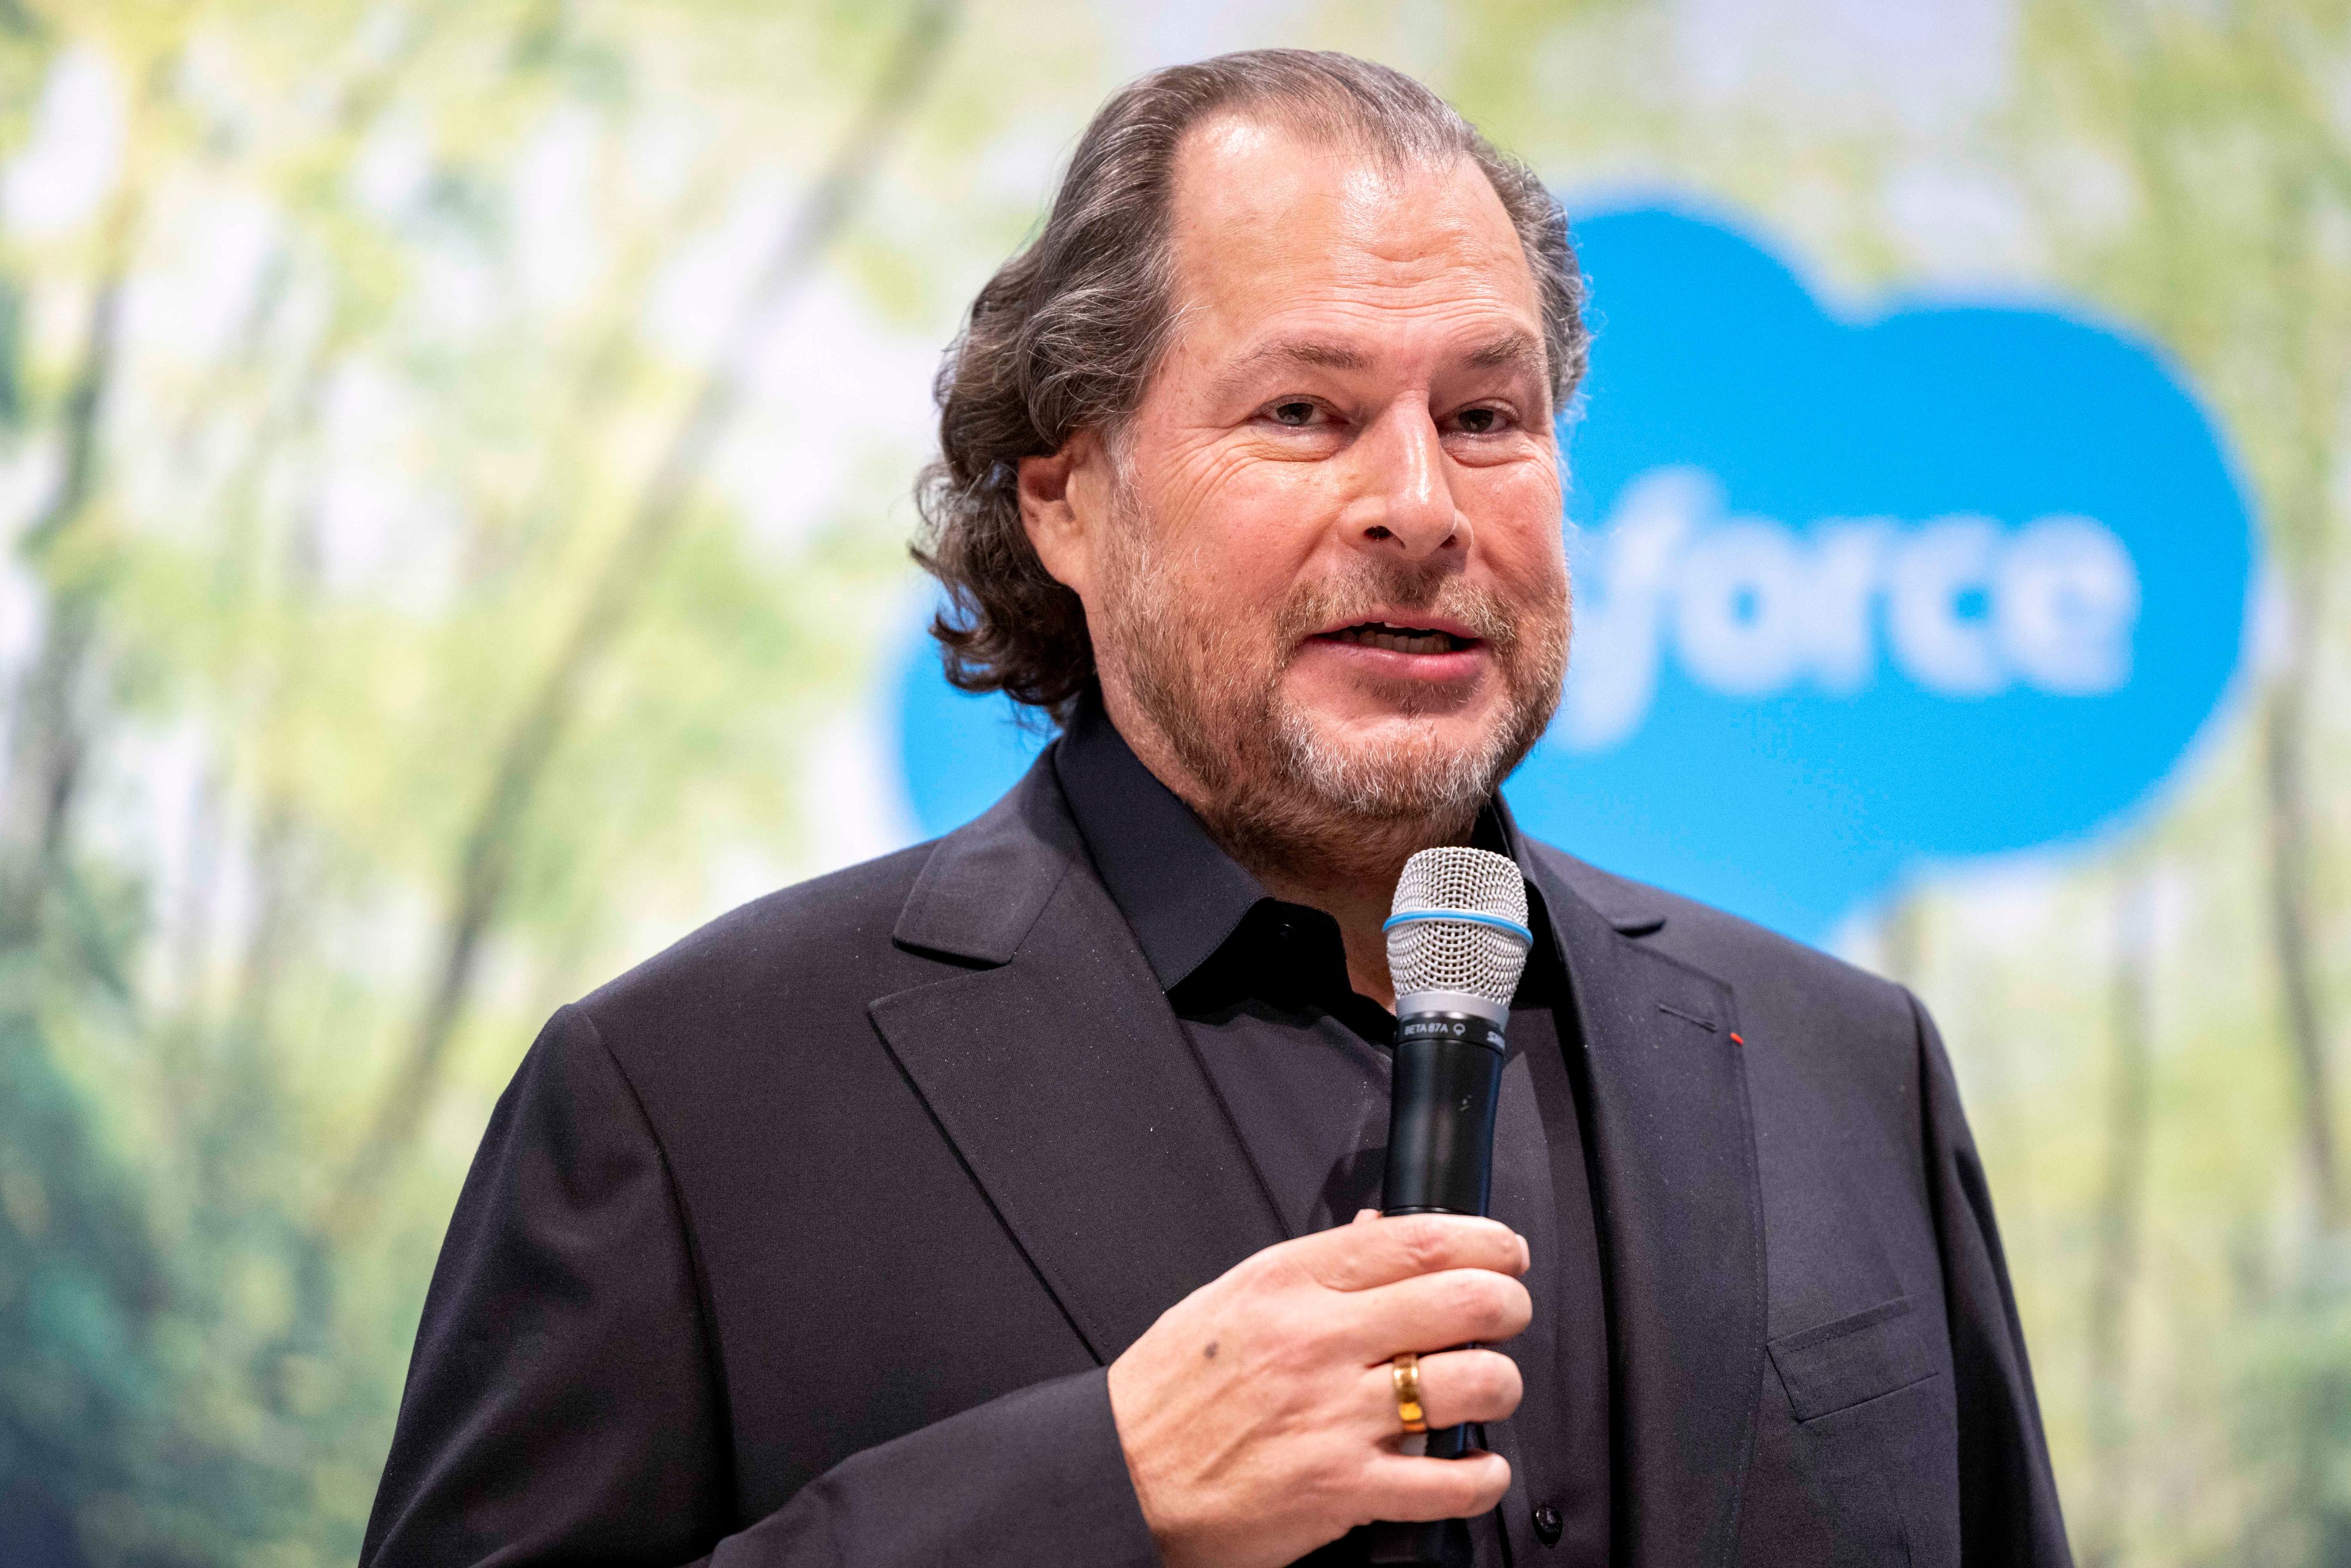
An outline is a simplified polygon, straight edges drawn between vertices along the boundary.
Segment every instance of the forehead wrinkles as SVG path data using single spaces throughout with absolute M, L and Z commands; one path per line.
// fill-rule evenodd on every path
M 1229 120 L 1209 122 L 1188 137 L 1176 162 L 1170 209 L 1171 304 L 1178 317 L 1247 315 L 1276 286 L 1284 297 L 1443 286 L 1452 294 L 1504 301 L 1535 318 L 1540 308 L 1519 235 L 1483 172 L 1465 155 L 1431 159 L 1386 153 L 1350 138 L 1307 135 L 1279 124 Z

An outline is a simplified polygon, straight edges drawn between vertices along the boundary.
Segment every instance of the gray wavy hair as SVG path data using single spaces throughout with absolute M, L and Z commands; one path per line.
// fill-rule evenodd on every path
M 913 556 L 944 588 L 946 603 L 932 623 L 950 683 L 967 692 L 998 691 L 1062 719 L 1095 678 L 1092 643 L 1079 597 L 1048 575 L 1026 536 L 1016 493 L 1019 460 L 1054 453 L 1083 428 L 1113 435 L 1137 405 L 1166 345 L 1173 280 L 1165 236 L 1176 156 L 1188 130 L 1217 112 L 1257 113 L 1314 138 L 1356 144 L 1386 162 L 1440 165 L 1466 156 L 1487 175 L 1519 235 L 1539 290 L 1553 408 L 1564 408 L 1585 371 L 1588 337 L 1582 315 L 1583 284 L 1562 211 L 1531 168 L 1499 151 L 1432 90 L 1397 70 L 1338 53 L 1275 49 L 1237 53 L 1152 72 L 1123 89 L 1099 110 L 1081 137 L 1040 232 L 981 288 L 937 378 L 941 455 L 922 472 L 915 496 L 922 522 Z

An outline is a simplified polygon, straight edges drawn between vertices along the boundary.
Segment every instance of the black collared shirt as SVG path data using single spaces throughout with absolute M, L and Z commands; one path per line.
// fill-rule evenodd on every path
M 1055 771 L 1102 880 L 1126 918 L 1228 1112 L 1280 1218 L 1293 1237 L 1348 1221 L 1359 1208 L 1380 1207 L 1387 1123 L 1394 1016 L 1351 988 L 1338 925 L 1324 912 L 1276 899 L 1217 844 L 1196 815 L 1142 765 L 1093 700 L 1082 705 L 1055 750 Z M 1535 1322 L 1505 1349 L 1520 1364 L 1527 1391 L 1517 1416 L 1489 1429 L 1489 1445 L 1513 1461 L 1514 1488 L 1497 1515 L 1472 1522 L 1478 1564 L 1606 1562 L 1609 1539 L 1609 1421 L 1605 1320 L 1583 1129 L 1581 1044 L 1568 982 L 1539 889 L 1530 883 L 1530 912 L 1537 940 L 1512 1006 L 1496 1139 L 1492 1212 L 1529 1239 Z M 1499 798 L 1481 820 L 1478 842 L 1518 858 L 1517 832 Z M 1510 1558 L 1495 1536 L 1509 1531 Z

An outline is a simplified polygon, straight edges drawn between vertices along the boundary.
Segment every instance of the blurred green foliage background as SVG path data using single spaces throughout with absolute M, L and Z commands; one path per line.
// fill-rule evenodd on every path
M 2351 1265 L 2338 1053 L 2351 979 L 2351 659 L 2341 553 L 2351 515 L 2351 5 L 2336 0 L 1493 0 L 1486 5 L 777 0 L 0 0 L 0 1563 L 323 1564 L 354 1558 L 438 1237 L 490 1104 L 544 1014 L 740 898 L 906 838 L 872 699 L 918 592 L 904 553 L 935 360 L 976 286 L 1028 229 L 1078 128 L 1113 84 L 1155 63 L 1275 41 L 1350 48 L 1419 73 L 1568 193 L 1665 189 L 1746 216 L 1823 268 L 1818 286 L 1856 310 L 1892 292 L 2076 300 L 2164 345 L 2209 402 L 2241 460 L 2272 555 L 2243 694 L 2155 806 L 2122 831 L 2062 858 L 1939 870 L 1843 934 L 1849 955 L 1915 984 L 1943 1019 L 2000 1198 L 2078 1551 L 2090 1563 L 2351 1563 Z

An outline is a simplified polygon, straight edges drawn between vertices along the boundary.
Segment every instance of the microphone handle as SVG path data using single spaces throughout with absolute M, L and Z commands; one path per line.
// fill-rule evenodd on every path
M 1489 1205 L 1494 1126 L 1504 1048 L 1503 1030 L 1499 1023 L 1464 1012 L 1409 1013 L 1400 1018 L 1393 1059 L 1392 1098 L 1383 1212 L 1388 1216 L 1434 1212 L 1483 1217 Z
M 1504 1049 L 1501 1025 L 1470 1013 L 1410 1012 L 1400 1016 L 1393 1064 L 1392 1098 L 1384 1214 L 1447 1213 L 1484 1217 L 1490 1197 L 1493 1136 Z M 1467 1521 L 1453 1519 L 1416 1522 L 1385 1521 L 1365 1528 L 1366 1563 L 1375 1564 L 1467 1565 L 1471 1555 Z M 1428 1456 L 1456 1459 L 1480 1448 L 1467 1424 L 1427 1432 Z

